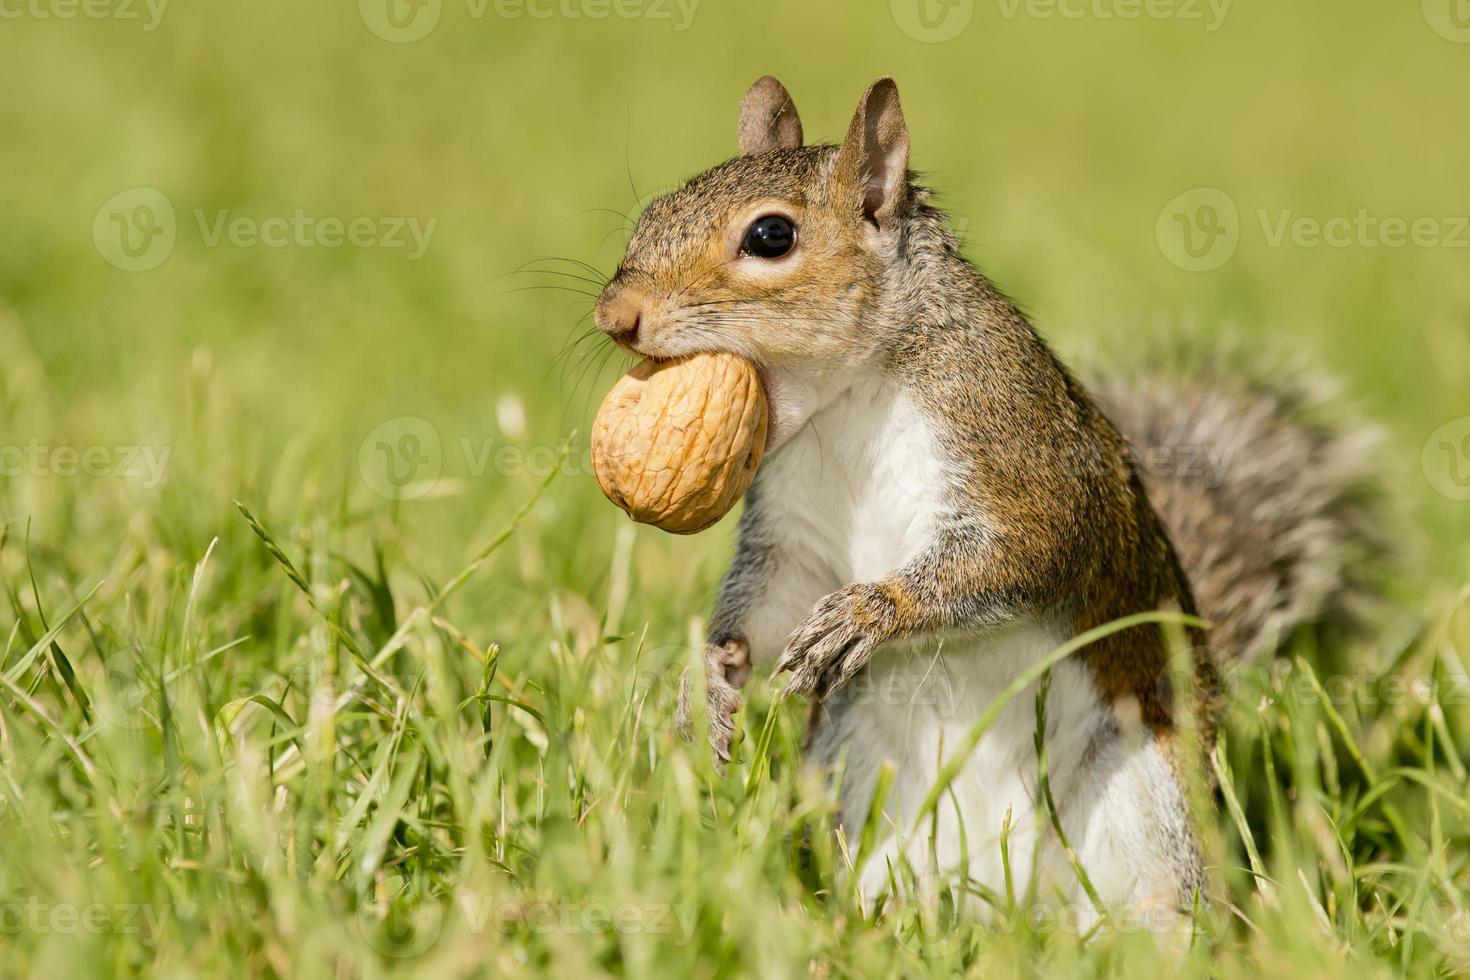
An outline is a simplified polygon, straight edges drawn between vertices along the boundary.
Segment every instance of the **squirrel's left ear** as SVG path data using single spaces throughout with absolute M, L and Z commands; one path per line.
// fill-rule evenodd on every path
M 895 82 L 888 76 L 874 82 L 863 95 L 838 153 L 837 170 L 839 178 L 860 191 L 863 217 L 886 230 L 906 192 L 909 140 Z
M 738 129 L 739 148 L 741 155 L 750 155 L 779 148 L 792 149 L 801 147 L 803 139 L 802 126 L 794 103 L 788 91 L 774 76 L 766 75 L 755 82 L 741 101 Z

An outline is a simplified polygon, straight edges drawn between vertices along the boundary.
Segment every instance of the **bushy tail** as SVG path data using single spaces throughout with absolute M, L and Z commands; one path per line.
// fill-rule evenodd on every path
M 1355 621 L 1369 596 L 1386 542 L 1370 465 L 1379 436 L 1373 427 L 1350 422 L 1328 386 L 1300 371 L 1265 366 L 1262 358 L 1218 343 L 1203 354 L 1198 347 L 1153 356 L 1147 365 L 1112 370 L 1094 381 L 1094 392 L 1110 418 L 1135 448 L 1148 496 L 1168 530 L 1193 589 L 1200 614 L 1214 623 L 1211 643 L 1229 659 L 1241 661 L 1273 653 L 1300 624 Z

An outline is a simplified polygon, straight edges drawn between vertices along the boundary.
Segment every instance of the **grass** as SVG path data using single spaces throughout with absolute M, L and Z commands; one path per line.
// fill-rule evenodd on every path
M 1470 682 L 1470 506 L 1432 463 L 1439 427 L 1464 416 L 1470 287 L 1457 246 L 1272 244 L 1281 217 L 1432 217 L 1446 230 L 1470 211 L 1462 105 L 1470 48 L 1437 35 L 1421 11 L 1355 1 L 1321 12 L 1239 4 L 1216 31 L 1181 19 L 1046 18 L 981 3 L 959 37 L 933 45 L 904 34 L 886 5 L 698 5 L 692 20 L 497 16 L 447 2 L 431 35 L 403 45 L 374 36 L 351 6 L 167 7 L 154 31 L 125 20 L 21 16 L 0 23 L 0 518 L 0 971 L 7 975 L 315 976 L 976 974 L 1249 976 L 1450 975 L 1470 965 Z M 676 690 L 730 547 L 730 523 L 690 540 L 632 528 L 595 490 L 579 431 L 620 366 L 577 338 L 583 285 L 532 270 L 612 266 L 629 208 L 733 150 L 734 107 L 746 84 L 767 70 L 789 83 L 813 137 L 834 137 L 872 75 L 899 77 L 919 165 L 965 226 L 971 255 L 1028 309 L 1065 354 L 1083 356 L 1177 325 L 1301 350 L 1389 432 L 1380 460 L 1401 557 L 1371 628 L 1351 637 L 1295 636 L 1277 660 L 1237 673 L 1215 768 L 1222 790 L 1205 823 L 1222 897 L 1181 932 L 1135 916 L 1085 938 L 1014 881 L 983 928 L 942 902 L 893 903 L 874 917 L 839 873 L 883 828 L 844 842 L 833 833 L 831 792 L 799 765 L 803 712 L 755 684 L 738 762 L 723 779 L 675 730 Z M 1201 273 L 1176 267 L 1154 234 L 1164 204 L 1191 187 L 1222 188 L 1240 210 L 1240 246 L 1228 263 Z M 175 213 L 173 253 L 146 270 L 93 240 L 115 194 L 142 186 L 164 195 Z M 371 244 L 327 246 L 320 219 L 369 219 Z M 286 245 L 250 244 L 273 217 L 286 219 Z M 428 245 L 410 259 L 408 218 Z

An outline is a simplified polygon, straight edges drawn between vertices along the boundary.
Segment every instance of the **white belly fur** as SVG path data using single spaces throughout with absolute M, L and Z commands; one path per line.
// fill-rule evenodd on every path
M 896 778 L 884 808 L 889 840 L 859 871 L 864 894 L 870 901 L 887 888 L 889 861 L 902 847 L 915 871 L 936 868 L 946 880 L 965 875 L 1003 895 L 1006 889 L 999 844 L 1008 810 L 1011 876 L 1018 893 L 1025 891 L 1034 863 L 1045 891 L 1078 901 L 1081 892 L 1036 801 L 1035 687 L 1014 698 L 981 741 L 941 803 L 932 853 L 928 821 L 914 839 L 904 840 L 942 762 L 956 751 L 982 713 L 1016 676 L 1071 636 L 1057 626 L 1032 619 L 972 636 L 894 642 L 879 650 L 865 674 L 829 698 L 813 728 L 810 761 L 819 768 L 843 770 L 841 816 L 854 849 L 868 811 L 874 780 L 884 759 L 896 765 Z M 770 458 L 762 475 L 762 506 L 781 542 L 786 568 L 745 627 L 756 663 L 768 663 L 782 651 L 786 637 L 819 598 L 846 585 L 877 580 L 910 560 L 926 547 L 946 503 L 944 464 L 924 417 L 904 393 L 879 377 L 856 383 L 841 399 L 819 413 Z M 1110 709 L 1100 701 L 1085 667 L 1071 660 L 1054 669 L 1047 709 L 1050 780 L 1064 827 L 1093 881 L 1109 903 L 1172 897 L 1175 882 L 1160 854 L 1160 840 L 1185 813 L 1176 780 L 1156 745 L 1145 736 L 1120 737 Z
M 943 470 L 932 436 L 918 409 L 904 393 L 882 379 L 874 378 L 855 382 L 838 401 L 817 414 L 764 464 L 760 476 L 763 513 L 780 541 L 784 563 L 780 584 L 744 626 L 756 663 L 771 663 L 783 650 L 786 637 L 820 598 L 850 584 L 877 580 L 920 553 L 928 544 L 943 503 Z

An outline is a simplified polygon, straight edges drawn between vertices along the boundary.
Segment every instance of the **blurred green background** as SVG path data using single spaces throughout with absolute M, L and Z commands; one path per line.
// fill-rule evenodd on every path
M 677 680 L 728 554 L 733 521 L 691 540 L 633 526 L 597 492 L 579 435 L 567 465 L 502 551 L 425 623 L 424 606 L 515 514 L 626 362 L 585 333 L 596 280 L 578 262 L 610 273 L 642 201 L 734 153 L 737 102 L 755 77 L 774 72 L 794 92 L 809 139 L 837 139 L 865 85 L 883 73 L 899 80 L 917 167 L 955 215 L 971 256 L 1070 359 L 1132 358 L 1171 333 L 1229 333 L 1267 358 L 1337 377 L 1348 405 L 1387 430 L 1379 457 L 1407 570 L 1389 628 L 1354 642 L 1364 678 L 1463 676 L 1455 595 L 1470 575 L 1470 156 L 1470 9 L 1464 0 L 1294 4 L 1239 0 L 897 0 L 867 4 L 625 0 L 342 0 L 328 3 L 0 0 L 0 574 L 9 613 L 0 705 L 0 913 L 41 901 L 147 903 L 173 915 L 162 938 L 8 932 L 4 971 L 95 975 L 162 962 L 180 977 L 229 964 L 252 975 L 383 975 L 401 950 L 375 943 L 376 912 L 400 902 L 415 914 L 461 899 L 677 902 L 700 915 L 697 936 L 675 950 L 648 936 L 446 936 L 417 967 L 435 978 L 538 963 L 558 973 L 764 970 L 767 976 L 884 973 L 935 959 L 925 942 L 895 948 L 912 908 L 871 929 L 854 897 L 827 891 L 836 867 L 820 786 L 798 786 L 800 718 L 753 693 L 748 724 L 763 740 L 724 781 L 672 732 Z M 1470 956 L 1437 925 L 1465 921 L 1466 802 L 1435 780 L 1463 787 L 1464 710 L 1350 694 L 1330 723 L 1281 684 L 1275 664 L 1233 717 L 1229 743 L 1244 815 L 1221 825 L 1245 949 L 1231 971 L 1198 962 L 1200 975 L 1308 975 L 1343 956 L 1429 971 Z M 1010 973 L 1134 968 L 1113 946 L 1041 942 L 1019 930 L 987 962 Z M 409 637 L 386 666 L 415 694 L 371 686 L 337 716 L 324 711 L 358 669 L 338 640 L 380 651 L 397 627 Z M 237 498 L 259 516 L 308 584 L 309 605 L 234 506 Z M 123 719 L 88 714 L 83 693 L 114 706 L 152 672 L 161 678 Z M 1250 825 L 1286 904 L 1244 869 Z M 50 649 L 37 638 L 100 579 L 106 581 Z M 277 752 L 302 734 L 304 766 L 277 770 Z M 488 660 L 515 708 L 486 700 Z
M 974 260 L 1020 303 L 1066 355 L 1092 346 L 1128 352 L 1153 330 L 1230 328 L 1257 344 L 1282 343 L 1342 379 L 1344 389 L 1392 432 L 1382 463 L 1424 528 L 1435 578 L 1464 578 L 1470 505 L 1435 492 L 1419 461 L 1428 434 L 1470 410 L 1470 231 L 1438 247 L 1272 245 L 1260 216 L 1434 218 L 1452 239 L 1452 217 L 1470 214 L 1470 129 L 1464 125 L 1470 51 L 1427 3 L 1231 4 L 1223 10 L 1190 0 L 1134 11 L 1123 2 L 765 3 L 429 0 L 383 1 L 72 7 L 62 0 L 13 0 L 0 24 L 0 370 L 5 438 L 14 444 L 171 446 L 167 481 L 155 492 L 126 479 L 7 479 L 7 516 L 32 515 L 37 538 L 56 528 L 96 536 L 99 556 L 157 493 L 180 496 L 182 510 L 208 516 L 235 494 L 379 505 L 355 466 L 360 442 L 380 423 L 407 415 L 430 421 L 442 440 L 444 478 L 431 496 L 400 505 L 431 568 L 455 567 L 462 555 L 437 551 L 522 495 L 513 465 L 476 475 L 460 444 L 548 446 L 584 423 L 621 361 L 594 374 L 593 342 L 556 361 L 591 301 L 573 293 L 524 287 L 576 283 L 515 271 L 539 256 L 565 256 L 611 270 L 623 245 L 624 212 L 733 152 L 736 103 L 754 77 L 772 71 L 794 92 L 811 140 L 840 137 L 860 90 L 879 73 L 898 78 L 912 132 L 912 159 L 962 225 Z M 435 221 L 426 249 L 319 245 L 309 233 L 277 248 L 208 241 L 221 212 L 259 224 L 272 215 Z M 1211 271 L 1181 270 L 1155 233 L 1162 210 L 1179 194 L 1201 186 L 1223 190 L 1238 208 L 1239 247 Z M 160 191 L 175 210 L 176 245 L 157 268 L 125 272 L 103 258 L 92 232 L 114 196 L 135 187 Z M 620 516 L 599 502 L 584 467 L 552 499 L 568 545 L 613 535 Z M 726 529 L 694 544 L 639 531 L 656 582 L 658 563 L 721 559 Z M 496 404 L 508 396 L 524 404 L 525 433 L 497 422 Z M 702 565 L 689 598 L 699 608 L 716 568 Z M 193 551 L 218 531 L 201 515 Z

